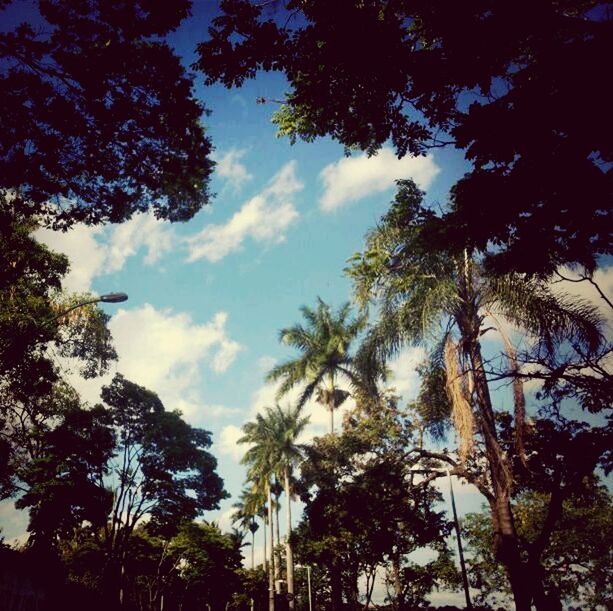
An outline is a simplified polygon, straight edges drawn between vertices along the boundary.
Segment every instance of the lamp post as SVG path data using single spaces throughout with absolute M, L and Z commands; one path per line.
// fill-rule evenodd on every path
M 311 578 L 311 565 L 304 565 L 296 564 L 295 567 L 296 568 L 306 569 L 307 571 L 308 598 L 309 606 L 309 611 L 313 611 L 312 605 L 312 601 Z
M 47 324 L 53 322 L 66 315 L 72 311 L 83 306 L 101 302 L 108 303 L 118 303 L 126 301 L 128 298 L 128 294 L 121 292 L 109 293 L 84 301 L 78 303 L 53 317 L 47 321 Z

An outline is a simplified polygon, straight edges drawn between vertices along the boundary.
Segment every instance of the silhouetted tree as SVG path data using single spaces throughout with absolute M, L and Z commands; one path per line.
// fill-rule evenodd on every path
M 152 210 L 158 218 L 179 221 L 190 219 L 209 199 L 208 183 L 213 164 L 209 157 L 211 147 L 200 121 L 205 110 L 192 96 L 192 80 L 163 37 L 176 28 L 189 13 L 191 2 L 138 1 L 118 4 L 97 0 L 85 3 L 75 0 L 41 0 L 30 4 L 28 12 L 20 13 L 24 4 L 4 0 L 0 5 L 0 20 L 18 24 L 0 33 L 0 83 L 5 94 L 0 102 L 0 115 L 3 119 L 0 146 L 0 211 L 10 210 L 27 217 L 33 215 L 50 226 L 66 228 L 74 223 L 122 222 L 138 211 Z

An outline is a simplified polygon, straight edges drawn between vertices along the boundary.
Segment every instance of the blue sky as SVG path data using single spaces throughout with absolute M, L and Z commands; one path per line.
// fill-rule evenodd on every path
M 286 139 L 277 139 L 270 118 L 275 106 L 255 104 L 256 97 L 281 98 L 286 86 L 280 75 L 263 74 L 239 90 L 198 86 L 196 92 L 213 114 L 203 119 L 214 144 L 217 166 L 211 187 L 217 197 L 189 223 L 174 226 L 141 214 L 122 226 L 91 229 L 80 226 L 65 234 L 40 231 L 40 239 L 70 256 L 72 269 L 65 286 L 70 290 L 99 292 L 124 291 L 130 295 L 128 303 L 102 306 L 113 317 L 110 323 L 120 358 L 105 379 L 85 382 L 73 376 L 74 384 L 90 402 L 96 401 L 100 387 L 117 371 L 158 393 L 168 409 L 181 409 L 189 422 L 213 431 L 213 450 L 228 491 L 236 497 L 243 483 L 243 470 L 237 462 L 242 450 L 235 445 L 241 425 L 274 399 L 274 388 L 264 383 L 264 374 L 276 362 L 291 355 L 277 342 L 278 330 L 299 320 L 299 306 L 314 304 L 317 295 L 336 306 L 350 298 L 350 284 L 342 271 L 348 257 L 361 248 L 364 235 L 384 212 L 393 196 L 395 179 L 412 178 L 427 192 L 427 201 L 445 203 L 449 188 L 466 169 L 461 152 L 442 149 L 425 158 L 397 160 L 388 146 L 371 160 L 359 154 L 346 158 L 340 145 L 327 139 L 291 146 Z M 215 2 L 195 2 L 195 16 L 171 37 L 188 64 L 193 59 L 192 50 L 205 33 L 202 20 L 209 17 Z M 396 376 L 393 383 L 406 400 L 414 394 L 418 384 L 414 368 L 424 355 L 418 350 L 406 350 L 392 367 Z M 483 500 L 468 487 L 457 486 L 459 512 L 478 510 Z M 3 510 L 4 534 L 9 538 L 23 532 L 24 519 Z M 311 435 L 326 432 L 327 416 L 319 406 L 307 406 L 312 415 Z M 227 528 L 231 499 L 211 516 Z M 606 287 L 611 285 L 610 267 L 602 274 Z

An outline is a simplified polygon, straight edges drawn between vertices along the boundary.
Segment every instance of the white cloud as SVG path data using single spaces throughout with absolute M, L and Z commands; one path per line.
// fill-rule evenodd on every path
M 28 537 L 27 528 L 29 519 L 27 511 L 15 509 L 13 499 L 4 499 L 0 501 L 0 537 L 3 537 L 8 544 L 15 545 L 21 545 L 25 543 Z
M 216 172 L 222 177 L 226 179 L 232 188 L 239 190 L 244 183 L 253 179 L 253 175 L 249 173 L 245 165 L 240 162 L 240 161 L 247 151 L 243 149 L 231 149 L 223 155 L 219 157 L 215 157 L 216 165 Z
M 217 443 L 216 444 L 220 453 L 229 456 L 238 463 L 241 459 L 248 446 L 236 443 L 244 435 L 238 426 L 233 425 L 229 425 L 222 428 L 219 434 Z
M 151 214 L 136 214 L 132 219 L 119 225 L 113 229 L 107 246 L 108 250 L 107 256 L 108 274 L 122 269 L 128 257 L 135 255 L 142 248 L 147 248 L 147 253 L 143 262 L 148 265 L 153 265 L 166 253 L 172 249 L 173 233 L 168 223 L 157 219 Z
M 105 246 L 97 238 L 101 237 L 104 232 L 102 228 L 77 225 L 65 232 L 54 231 L 50 229 L 39 229 L 35 235 L 37 239 L 48 246 L 52 250 L 66 254 L 70 261 L 70 270 L 63 283 L 65 289 L 75 292 L 89 291 L 92 279 L 103 272 L 107 256 Z
M 402 350 L 398 356 L 394 359 L 389 361 L 387 365 L 390 371 L 391 375 L 388 381 L 388 386 L 393 387 L 396 393 L 402 396 L 405 402 L 415 398 L 419 390 L 420 379 L 417 372 L 417 368 L 424 360 L 426 355 L 425 350 L 421 347 L 411 347 Z
M 319 201 L 320 208 L 325 212 L 331 212 L 349 203 L 386 190 L 393 186 L 395 180 L 412 178 L 421 189 L 427 189 L 440 170 L 431 155 L 423 157 L 405 157 L 399 160 L 390 148 L 383 148 L 377 155 L 370 158 L 364 154 L 359 156 L 343 158 L 335 163 L 327 165 L 320 173 L 320 179 L 323 184 L 324 192 Z
M 92 280 L 96 277 L 120 271 L 124 266 L 128 258 L 135 255 L 143 248 L 147 250 L 144 260 L 145 264 L 152 265 L 172 249 L 174 233 L 167 222 L 157 220 L 151 213 L 134 215 L 130 220 L 116 226 L 92 227 L 77 225 L 65 232 L 60 232 L 42 228 L 36 232 L 36 237 L 52 249 L 67 255 L 70 261 L 70 270 L 63 283 L 64 288 L 69 291 L 79 292 L 90 291 Z
M 167 409 L 180 409 L 191 423 L 210 422 L 210 418 L 223 417 L 235 413 L 236 409 L 218 405 L 208 405 L 199 394 L 200 372 L 203 365 L 220 374 L 229 367 L 242 347 L 228 336 L 226 329 L 227 313 L 218 312 L 211 321 L 203 324 L 194 323 L 189 315 L 168 310 L 158 310 L 146 303 L 143 307 L 131 310 L 120 309 L 112 318 L 109 324 L 119 358 L 115 370 L 123 374 L 126 378 L 159 394 Z M 87 401 L 94 402 L 99 401 L 100 386 L 108 383 L 115 372 L 111 372 L 101 379 L 85 380 L 75 375 L 71 376 L 71 381 Z
M 233 517 L 235 513 L 235 508 L 231 508 L 219 514 L 215 521 L 219 527 L 222 532 L 227 533 L 232 531 L 233 523 Z
M 239 250 L 246 239 L 250 238 L 257 242 L 282 243 L 285 239 L 285 230 L 299 217 L 291 197 L 304 186 L 296 177 L 296 162 L 290 161 L 276 174 L 264 190 L 249 200 L 224 224 L 208 224 L 197 234 L 185 239 L 189 249 L 188 261 L 192 262 L 204 258 L 211 262 L 217 262 L 232 252 Z

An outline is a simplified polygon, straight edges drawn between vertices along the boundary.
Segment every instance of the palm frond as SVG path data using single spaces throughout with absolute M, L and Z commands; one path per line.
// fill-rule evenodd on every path
M 489 280 L 489 291 L 487 296 L 495 308 L 508 320 L 532 333 L 538 340 L 539 347 L 551 354 L 566 341 L 576 344 L 591 353 L 595 353 L 605 340 L 602 332 L 603 321 L 595 307 L 584 299 L 576 298 L 566 294 L 554 294 L 544 282 L 535 278 L 529 278 L 521 274 L 508 274 L 500 277 L 494 277 Z

